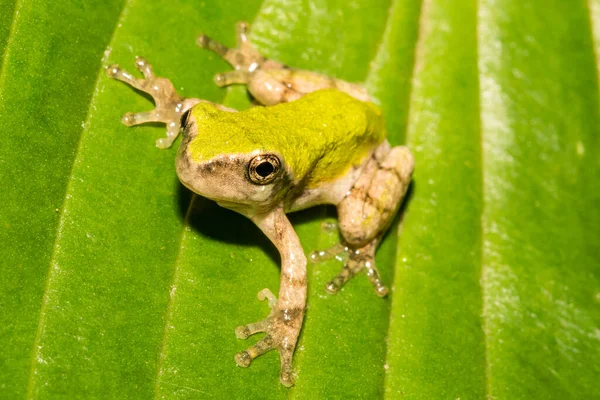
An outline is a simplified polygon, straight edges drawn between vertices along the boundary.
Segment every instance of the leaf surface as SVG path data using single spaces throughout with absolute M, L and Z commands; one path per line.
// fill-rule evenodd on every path
M 0 206 L 0 391 L 5 398 L 415 398 L 507 399 L 532 398 L 599 398 L 600 256 L 598 252 L 600 217 L 600 177 L 597 55 L 600 51 L 600 2 L 489 0 L 472 1 L 410 0 L 343 1 L 257 0 L 214 2 L 112 0 L 105 2 L 6 0 L 0 8 L 0 177 L 4 188 Z M 251 105 L 243 88 L 217 89 L 211 76 L 231 68 L 216 56 L 195 46 L 195 38 L 202 32 L 229 46 L 235 45 L 234 26 L 239 19 L 252 22 L 254 44 L 268 57 L 351 81 L 363 81 L 384 107 L 392 144 L 408 143 L 416 158 L 414 181 L 398 230 L 392 228 L 377 253 L 377 265 L 394 290 L 387 299 L 376 298 L 366 278 L 358 276 L 337 296 L 328 296 L 322 287 L 342 266 L 336 261 L 309 266 L 309 307 L 295 359 L 297 385 L 288 391 L 278 383 L 279 359 L 275 351 L 259 358 L 247 369 L 236 368 L 232 356 L 257 340 L 236 340 L 234 327 L 266 317 L 268 309 L 255 296 L 265 286 L 276 293 L 279 283 L 278 254 L 250 221 L 191 193 L 177 182 L 173 165 L 175 150 L 158 151 L 153 141 L 165 133 L 159 126 L 127 128 L 118 122 L 123 112 L 150 110 L 148 99 L 104 75 L 104 66 L 114 62 L 133 72 L 134 55 L 147 57 L 158 75 L 169 77 L 182 94 L 243 108 Z M 335 210 L 319 207 L 290 216 L 307 251 L 335 244 L 338 235 L 322 231 L 321 222 L 334 220 Z

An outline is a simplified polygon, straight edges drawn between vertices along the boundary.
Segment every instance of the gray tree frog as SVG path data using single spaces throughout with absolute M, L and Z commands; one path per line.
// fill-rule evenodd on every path
M 169 80 L 155 76 L 149 63 L 141 57 L 136 58 L 136 66 L 145 78 L 139 79 L 115 65 L 107 66 L 107 75 L 151 95 L 156 103 L 155 109 L 147 112 L 125 114 L 121 122 L 129 126 L 149 122 L 165 122 L 168 136 L 157 141 L 158 148 L 169 147 L 182 130 L 183 136 L 176 158 L 177 175 L 183 184 L 194 192 L 249 217 L 275 245 L 281 256 L 281 274 L 279 299 L 266 288 L 258 294 L 260 300 L 267 299 L 271 310 L 266 319 L 238 327 L 234 333 L 242 340 L 258 332 L 266 332 L 265 338 L 234 357 L 238 366 L 247 367 L 255 357 L 273 349 L 279 350 L 281 362 L 280 382 L 287 387 L 294 385 L 292 359 L 305 312 L 307 295 L 306 256 L 286 213 L 321 204 L 332 204 L 337 207 L 342 243 L 330 249 L 312 253 L 310 259 L 317 262 L 346 251 L 347 257 L 343 270 L 327 284 L 326 290 L 334 294 L 356 273 L 364 271 L 380 297 L 389 291 L 381 282 L 374 260 L 376 247 L 396 214 L 410 183 L 414 162 L 410 151 L 404 146 L 391 147 L 387 140 L 382 112 L 363 87 L 308 71 L 294 69 L 262 56 L 248 40 L 248 24 L 240 22 L 237 27 L 238 48 L 230 49 L 204 35 L 197 38 L 197 44 L 218 54 L 234 67 L 234 71 L 215 75 L 216 85 L 245 84 L 254 99 L 266 107 L 255 107 L 241 112 L 204 100 L 180 97 Z

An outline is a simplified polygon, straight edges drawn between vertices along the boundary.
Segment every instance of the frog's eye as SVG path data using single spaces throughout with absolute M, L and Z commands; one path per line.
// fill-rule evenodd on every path
M 185 111 L 181 117 L 180 122 L 180 127 L 182 130 L 186 128 L 189 117 L 191 110 L 191 108 L 186 111 Z
M 277 156 L 270 154 L 265 154 L 254 157 L 250 162 L 248 170 L 250 179 L 254 184 L 264 185 L 273 181 L 277 176 L 280 169 L 280 161 Z

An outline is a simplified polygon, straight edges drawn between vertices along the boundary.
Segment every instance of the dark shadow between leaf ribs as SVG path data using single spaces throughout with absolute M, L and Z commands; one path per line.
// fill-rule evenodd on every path
M 213 201 L 200 196 L 194 196 L 192 192 L 181 184 L 178 184 L 178 202 L 181 219 L 185 219 L 191 201 L 193 201 L 192 207 L 187 223 L 191 228 L 211 238 L 228 243 L 245 246 L 253 246 L 260 247 L 271 259 L 275 264 L 280 265 L 280 258 L 276 249 L 273 245 L 254 223 L 247 218 L 235 212 L 219 206 Z

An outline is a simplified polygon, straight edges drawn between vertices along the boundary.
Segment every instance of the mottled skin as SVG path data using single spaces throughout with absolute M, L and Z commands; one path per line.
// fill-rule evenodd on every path
M 182 183 L 193 191 L 250 218 L 276 246 L 281 256 L 281 280 L 278 300 L 267 288 L 258 294 L 260 300 L 267 299 L 272 311 L 265 320 L 238 327 L 235 335 L 242 340 L 257 332 L 266 332 L 265 338 L 234 357 L 238 366 L 247 367 L 254 358 L 272 349 L 278 349 L 281 359 L 281 382 L 288 387 L 293 385 L 292 359 L 306 307 L 306 259 L 303 248 L 285 213 L 320 204 L 333 204 L 337 206 L 342 243 L 334 248 L 313 253 L 310 260 L 320 261 L 344 252 L 348 255 L 343 270 L 325 288 L 334 294 L 356 273 L 363 269 L 380 297 L 387 294 L 387 288 L 381 283 L 374 261 L 375 249 L 398 209 L 409 185 L 414 163 L 410 151 L 403 146 L 391 148 L 387 141 L 383 116 L 366 91 L 360 86 L 307 71 L 295 70 L 275 61 L 266 59 L 256 51 L 247 38 L 247 23 L 238 24 L 238 49 L 229 49 L 205 36 L 200 36 L 196 43 L 219 54 L 234 67 L 234 71 L 216 75 L 215 81 L 218 85 L 245 84 L 255 99 L 265 106 L 239 112 L 204 100 L 180 98 L 169 80 L 154 76 L 149 64 L 142 58 L 136 58 L 136 66 L 145 76 L 140 80 L 115 65 L 107 67 L 108 75 L 152 95 L 157 107 L 151 112 L 124 115 L 123 121 L 127 126 L 148 122 L 166 122 L 168 136 L 156 142 L 158 147 L 169 147 L 182 129 L 183 135 L 176 161 L 177 173 Z

